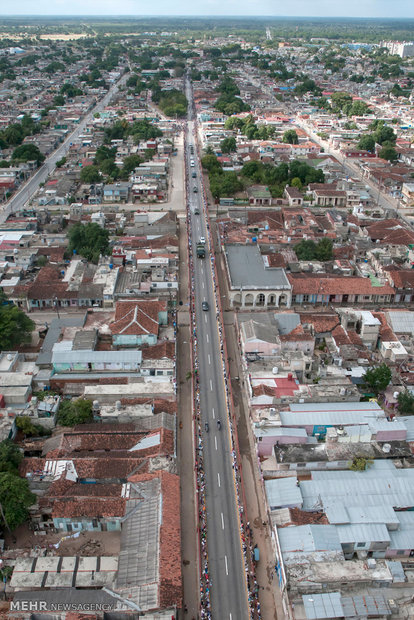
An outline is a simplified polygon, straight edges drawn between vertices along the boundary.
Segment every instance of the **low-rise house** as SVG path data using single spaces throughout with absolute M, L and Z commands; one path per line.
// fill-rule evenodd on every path
M 103 192 L 103 202 L 127 202 L 128 200 L 130 188 L 130 183 L 120 182 L 119 183 L 109 184 L 105 184 Z
M 289 204 L 289 206 L 301 206 L 303 203 L 303 194 L 295 187 L 286 186 L 286 187 L 284 191 L 284 195 L 287 199 Z
M 344 191 L 333 189 L 316 189 L 311 192 L 316 206 L 333 207 L 345 207 L 347 203 L 347 193 Z
M 248 307 L 274 307 L 285 306 L 290 307 L 291 301 L 291 287 L 284 269 L 267 267 L 257 245 L 250 244 L 246 245 L 226 244 L 225 249 L 225 255 L 228 280 L 230 306 L 239 305 L 243 308 Z
M 261 205 L 268 206 L 272 204 L 272 197 L 269 189 L 265 186 L 258 185 L 254 185 L 247 188 L 247 193 L 250 205 L 256 205 L 254 206 Z
M 394 289 L 388 284 L 380 285 L 376 286 L 372 284 L 370 278 L 356 277 L 330 277 L 326 275 L 322 276 L 315 274 L 292 274 L 287 275 L 292 286 L 292 302 L 298 304 L 309 303 L 313 304 L 320 303 L 357 303 L 361 304 L 374 303 L 390 303 L 394 301 Z
M 167 324 L 168 319 L 166 302 L 155 299 L 147 301 L 133 300 L 120 300 L 116 302 L 115 316 L 114 320 L 110 327 L 113 337 L 113 342 L 114 346 L 132 347 L 139 346 L 143 344 L 153 345 L 157 343 L 159 330 L 159 326 Z

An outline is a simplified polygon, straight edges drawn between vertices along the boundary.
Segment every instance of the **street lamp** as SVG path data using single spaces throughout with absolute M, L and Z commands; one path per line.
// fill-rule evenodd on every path
M 54 301 L 55 309 L 56 309 L 58 318 L 60 321 L 60 316 L 59 312 L 58 301 L 57 297 L 55 294 Z

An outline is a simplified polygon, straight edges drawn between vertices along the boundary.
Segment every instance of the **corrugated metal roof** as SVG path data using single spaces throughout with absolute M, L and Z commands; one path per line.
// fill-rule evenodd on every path
M 307 437 L 306 430 L 301 428 L 277 427 L 254 427 L 254 433 L 256 437 L 283 437 L 287 436 L 298 437 Z
M 345 597 L 341 597 L 341 603 L 343 608 L 343 612 L 344 617 L 361 618 L 372 616 L 378 617 L 382 616 L 391 615 L 391 610 L 387 601 L 381 594 L 373 596 L 367 595 L 363 596 Z
M 414 334 L 414 312 L 406 311 L 408 312 L 400 311 L 388 311 L 386 314 L 392 328 L 395 333 L 409 333 Z
M 406 580 L 405 572 L 400 561 L 384 560 L 393 577 L 393 583 L 404 583 Z
M 66 351 L 55 351 L 54 349 L 52 356 L 52 364 L 59 364 L 84 363 L 111 363 L 116 364 L 123 363 L 140 364 L 142 359 L 142 352 L 137 350 L 111 351 L 90 351 L 86 350 Z
M 272 480 L 265 480 L 265 486 L 268 502 L 271 510 L 289 506 L 302 506 L 302 495 L 299 487 L 297 484 L 297 477 L 288 477 Z
M 399 418 L 402 420 L 406 426 L 407 430 L 407 434 L 406 439 L 408 441 L 414 441 L 414 416 L 403 416 Z
M 366 424 L 371 420 L 375 420 L 377 414 L 380 418 L 385 416 L 384 411 L 357 411 L 333 410 L 313 411 L 306 412 L 282 411 L 280 413 L 281 425 L 286 426 L 339 425 L 348 425 Z
M 296 412 L 307 412 L 330 411 L 334 410 L 337 411 L 356 411 L 360 412 L 367 411 L 377 411 L 382 412 L 381 407 L 375 402 L 345 402 L 342 401 L 338 402 L 307 403 L 300 403 L 290 404 L 290 410 Z
M 369 419 L 369 426 L 373 432 L 384 431 L 388 432 L 391 431 L 406 431 L 407 429 L 406 425 L 400 418 L 396 418 L 392 421 L 388 421 L 385 417 L 384 419 Z
M 283 553 L 294 552 L 332 551 L 342 551 L 341 544 L 335 526 L 322 524 L 310 524 L 306 525 L 281 528 L 278 531 L 281 548 Z
M 306 510 L 323 509 L 325 505 L 332 505 L 340 502 L 357 506 L 375 506 L 383 504 L 397 508 L 405 508 L 414 506 L 414 470 L 409 469 L 401 470 L 373 466 L 364 472 L 340 471 L 312 472 L 312 480 L 302 481 L 300 487 L 303 499 L 303 508 Z M 393 465 L 388 460 L 388 464 Z
M 307 620 L 313 620 L 337 618 L 344 618 L 344 611 L 341 602 L 341 596 L 340 592 L 331 592 L 333 593 L 314 594 L 302 596 L 303 603 L 305 610 Z
M 368 544 L 372 542 L 390 542 L 390 537 L 387 528 L 383 523 L 364 523 L 362 524 L 350 524 L 338 525 L 336 526 L 338 535 L 340 542 L 344 544 L 351 543 L 366 543 Z
M 156 434 L 148 436 L 144 438 L 131 448 L 130 447 L 129 452 L 134 451 L 142 450 L 148 448 L 156 446 L 160 444 L 160 433 L 156 433 Z
M 390 536 L 390 543 L 389 547 L 394 550 L 405 550 L 414 548 L 414 512 L 410 511 L 406 512 L 398 512 L 397 516 L 400 524 L 398 530 L 393 530 L 389 532 Z

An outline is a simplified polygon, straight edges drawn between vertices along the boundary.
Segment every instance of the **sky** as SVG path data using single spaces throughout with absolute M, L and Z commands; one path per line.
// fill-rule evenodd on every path
M 348 17 L 399 17 L 414 18 L 414 0 L 346 0 L 346 2 L 338 2 L 334 0 L 291 0 L 287 3 L 281 0 L 154 0 L 89 0 L 35 0 L 20 0 L 15 4 L 7 0 L 0 0 L 0 15 L 132 15 L 136 16 L 153 15 L 163 16 L 174 15 L 206 15 L 213 16 L 234 15 L 281 16 Z

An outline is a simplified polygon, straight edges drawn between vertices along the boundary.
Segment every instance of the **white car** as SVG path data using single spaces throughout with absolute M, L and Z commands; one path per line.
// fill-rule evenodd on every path
M 205 237 L 202 236 L 201 238 L 200 236 L 199 243 L 204 244 L 205 244 L 206 240 Z
M 195 162 L 192 160 L 190 163 L 191 168 L 192 167 L 195 167 Z

